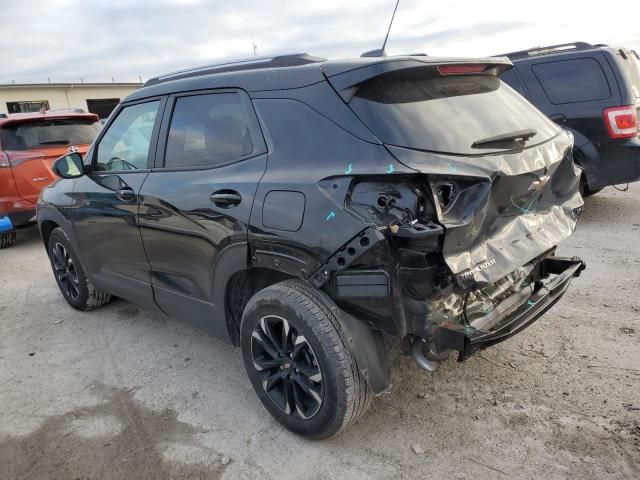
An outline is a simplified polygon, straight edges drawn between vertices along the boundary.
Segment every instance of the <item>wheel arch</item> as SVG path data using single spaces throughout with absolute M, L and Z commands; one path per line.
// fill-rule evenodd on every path
M 235 346 L 240 346 L 240 325 L 243 312 L 245 307 L 252 296 L 259 291 L 270 286 L 285 280 L 293 278 L 293 276 L 278 270 L 262 267 L 247 267 L 233 273 L 229 278 L 226 285 L 224 296 L 225 315 L 228 333 L 231 343 Z

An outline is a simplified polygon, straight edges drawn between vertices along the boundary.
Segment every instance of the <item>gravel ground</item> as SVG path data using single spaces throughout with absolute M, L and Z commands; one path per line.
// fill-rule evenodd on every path
M 0 479 L 187 478 L 261 479 L 400 478 L 556 478 L 603 479 L 640 478 L 640 232 L 640 183 L 623 194 L 611 188 L 586 201 L 586 212 L 576 234 L 560 247 L 560 255 L 580 255 L 589 265 L 561 302 L 525 332 L 460 364 L 451 359 L 432 375 L 422 371 L 390 343 L 394 391 L 376 401 L 366 417 L 341 436 L 318 444 L 302 440 L 283 430 L 270 418 L 254 394 L 244 372 L 240 351 L 206 336 L 179 321 L 157 317 L 120 299 L 88 315 L 70 309 L 58 291 L 36 229 L 20 230 L 17 246 L 0 252 L 0 270 L 3 282 L 0 292 Z

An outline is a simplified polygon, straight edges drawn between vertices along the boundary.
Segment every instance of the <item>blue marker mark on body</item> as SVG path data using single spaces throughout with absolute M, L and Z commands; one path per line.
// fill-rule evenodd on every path
M 345 170 L 345 174 L 351 174 L 353 170 L 352 165 L 353 164 L 349 164 L 347 169 Z
M 457 173 L 457 167 L 453 165 L 450 163 L 449 162 L 448 166 L 451 173 Z
M 327 215 L 326 220 L 329 221 L 336 217 L 336 216 L 335 212 L 332 211 Z
M 391 164 L 390 163 L 386 170 L 386 173 L 393 173 L 395 170 L 394 166 Z

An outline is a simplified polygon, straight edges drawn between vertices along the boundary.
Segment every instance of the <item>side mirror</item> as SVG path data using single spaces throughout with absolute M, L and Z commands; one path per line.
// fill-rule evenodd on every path
M 76 153 L 70 153 L 59 158 L 53 163 L 52 170 L 58 177 L 70 179 L 71 178 L 78 178 L 84 174 L 84 167 L 82 157 L 80 153 L 74 152 Z

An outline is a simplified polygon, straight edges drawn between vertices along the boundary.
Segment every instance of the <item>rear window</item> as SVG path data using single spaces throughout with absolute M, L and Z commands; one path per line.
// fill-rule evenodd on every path
M 6 125 L 0 131 L 0 141 L 3 149 L 17 151 L 69 145 L 91 144 L 100 129 L 100 124 L 91 119 L 74 118 L 72 119 L 53 119 L 33 121 Z
M 471 146 L 476 141 L 527 129 L 534 129 L 537 133 L 528 141 L 527 146 L 541 143 L 556 135 L 559 129 L 525 99 L 497 77 L 488 75 L 459 75 L 439 76 L 430 69 L 421 68 L 398 71 L 374 78 L 361 84 L 350 102 L 350 106 L 384 143 L 416 149 L 447 153 L 468 154 L 481 154 L 505 150 L 504 146 L 478 149 Z
M 609 99 L 612 95 L 605 74 L 598 61 L 592 58 L 578 59 L 543 63 L 532 65 L 533 72 L 540 82 L 551 103 L 556 104 L 562 104 Z
M 640 62 L 638 54 L 634 51 L 620 49 L 617 54 L 624 70 L 632 85 L 633 93 L 635 97 L 640 97 Z

